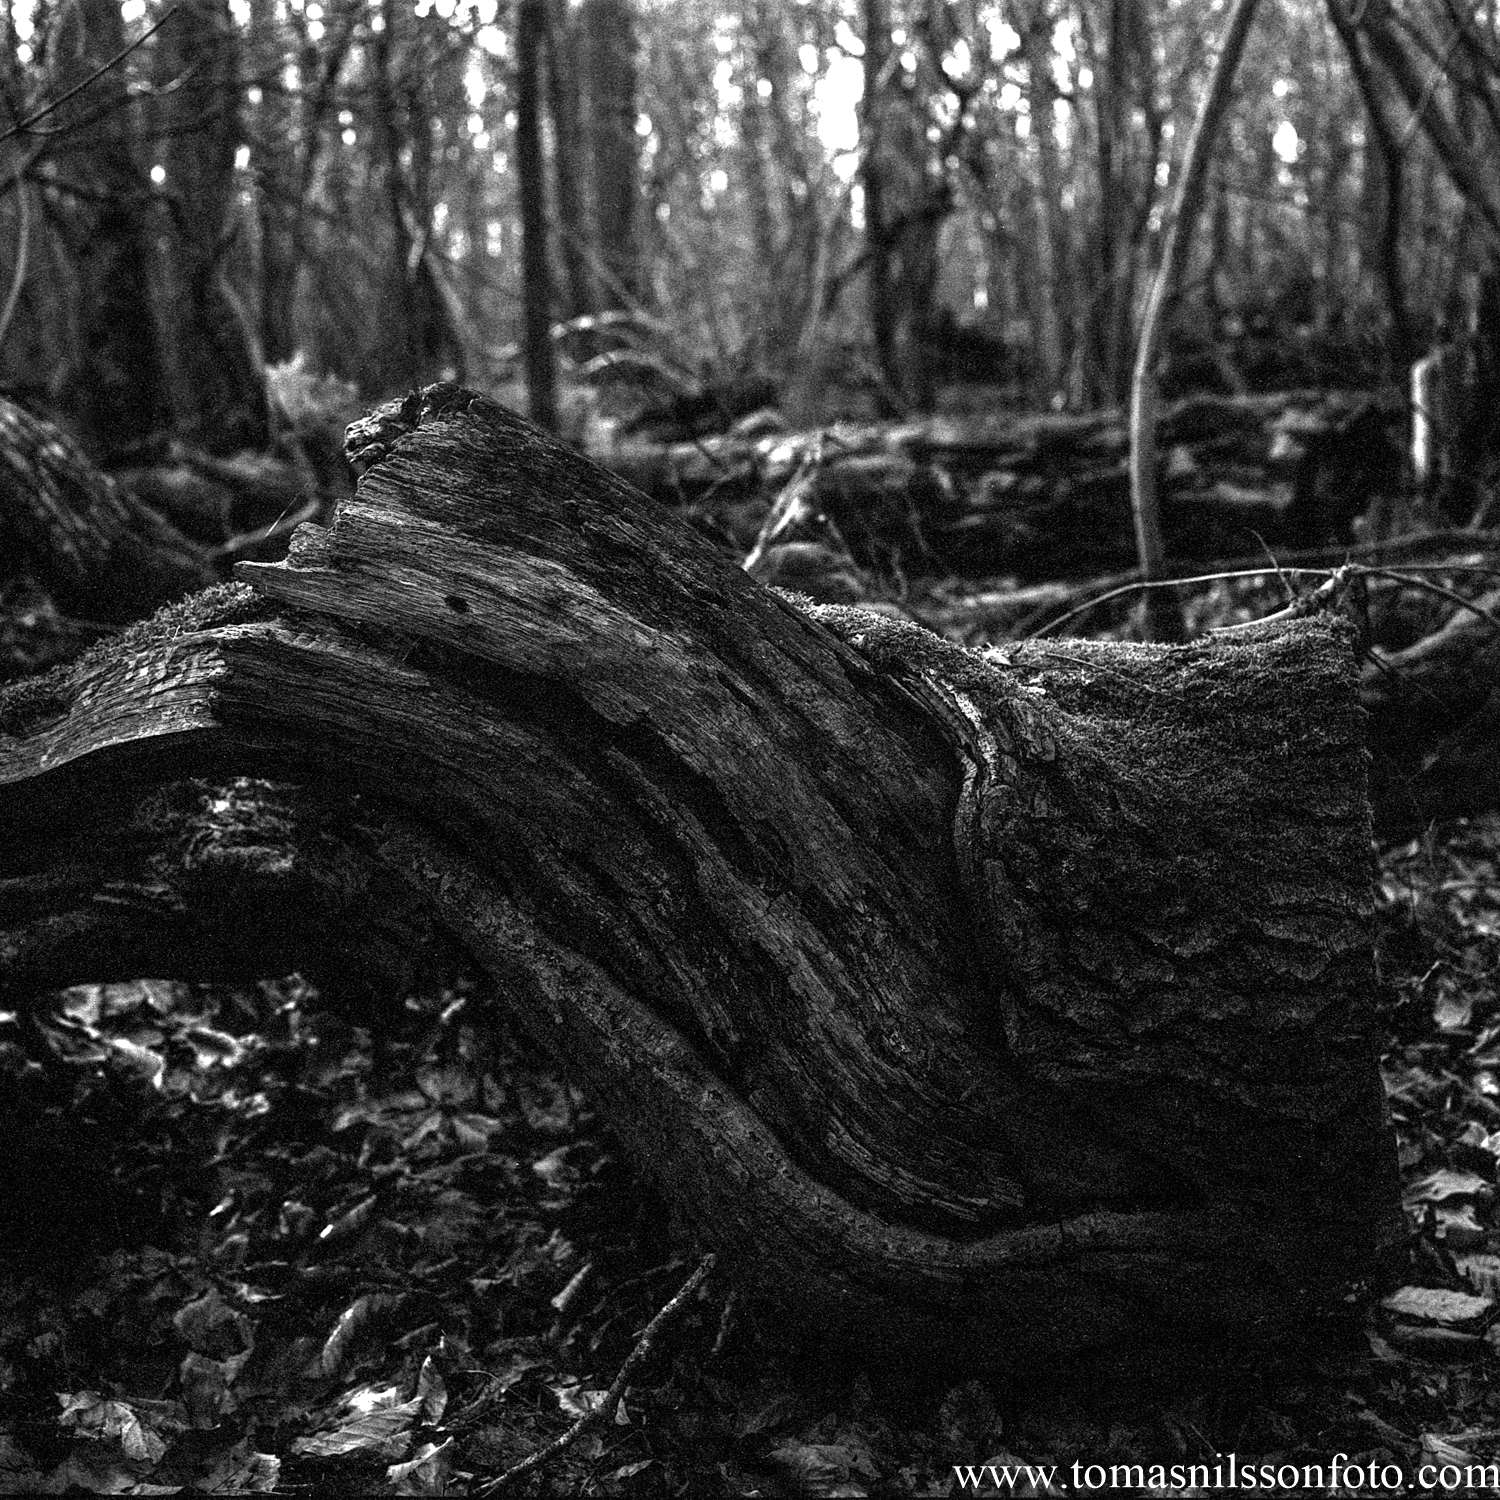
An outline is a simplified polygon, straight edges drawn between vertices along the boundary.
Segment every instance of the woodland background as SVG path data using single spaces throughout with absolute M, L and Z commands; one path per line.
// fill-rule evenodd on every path
M 351 492 L 341 429 L 370 404 L 438 379 L 491 392 L 634 480 L 765 578 L 831 601 L 865 601 L 976 645 L 1057 627 L 1138 633 L 1125 404 L 1156 395 L 1169 572 L 1210 574 L 1175 595 L 1189 634 L 1277 610 L 1346 561 L 1370 701 L 1400 700 L 1377 746 L 1384 1077 L 1401 1147 L 1410 1296 L 1331 1320 L 1312 1364 L 1229 1367 L 1184 1393 L 967 1378 L 915 1388 L 904 1371 L 817 1363 L 710 1277 L 617 1409 L 526 1482 L 587 1494 L 949 1493 L 955 1461 L 1211 1462 L 1220 1451 L 1293 1462 L 1492 1462 L 1500 1451 L 1500 1222 L 1494 1211 L 1500 1142 L 1500 907 L 1493 515 L 1500 372 L 1500 17 L 1490 0 L 1197 0 L 478 0 L 4 0 L 0 30 L 0 652 L 6 677 L 29 676 L 249 558 L 267 559 Z M 289 975 L 235 988 L 140 979 L 0 1002 L 0 1126 L 9 1164 L 0 1232 L 0 1490 L 471 1493 L 589 1413 L 692 1264 L 584 1095 L 507 1023 L 504 999 L 454 959 L 384 1010 Z M 1176 196 L 1232 8 L 1252 20 L 1198 195 Z M 1170 236 L 1192 230 L 1154 358 L 1137 359 Z M 1458 624 L 1468 653 L 1434 679 L 1422 646 Z M 237 782 L 216 812 L 274 805 L 266 783 Z
M 567 373 L 676 391 L 760 380 L 795 423 L 847 414 L 932 410 L 956 383 L 984 384 L 983 403 L 1084 410 L 1122 401 L 1173 182 L 1206 81 L 1225 7 L 1205 1 L 709 4 L 534 0 L 516 6 L 192 0 L 169 8 L 108 0 L 42 0 L 4 10 L 5 159 L 0 237 L 8 263 L 0 380 L 52 402 L 102 456 L 165 428 L 220 453 L 268 440 L 261 362 L 351 380 L 366 399 L 445 375 L 494 386 L 520 371 L 527 283 Z M 1500 219 L 1494 34 L 1483 6 L 1298 2 L 1266 6 L 1253 27 L 1206 187 L 1201 226 L 1168 335 L 1167 391 L 1399 381 L 1418 354 L 1469 327 Z M 558 326 L 604 313 L 622 317 L 613 334 Z

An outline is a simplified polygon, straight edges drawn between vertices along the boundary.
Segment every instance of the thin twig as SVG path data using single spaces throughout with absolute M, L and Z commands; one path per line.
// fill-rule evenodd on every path
M 631 1379 L 650 1354 L 661 1332 L 700 1288 L 715 1264 L 717 1257 L 711 1253 L 706 1255 L 676 1295 L 653 1317 L 619 1371 L 601 1403 L 581 1417 L 561 1435 L 505 1471 L 477 1492 L 481 1500 L 486 1500 L 550 1461 L 590 1431 L 611 1425 Z
M 1332 570 L 1325 568 L 1290 567 L 1277 565 L 1181 578 L 1160 579 L 1148 581 L 1138 578 L 1083 601 L 1059 616 L 1044 623 L 1029 634 L 1025 639 L 1040 639 L 1047 633 L 1113 599 L 1152 589 L 1190 586 L 1239 579 L 1293 574 L 1324 577 Z
M 1394 570 L 1361 565 L 1361 570 L 1368 575 L 1398 581 L 1420 591 L 1424 591 L 1446 600 L 1483 620 L 1496 630 L 1500 630 L 1500 619 L 1490 610 L 1472 601 L 1456 591 L 1426 579 L 1415 578 Z
M 316 518 L 323 502 L 316 498 L 306 500 L 294 513 L 289 505 L 276 520 L 259 528 L 232 536 L 214 550 L 215 557 L 220 560 L 237 558 L 251 552 L 282 534 L 291 532 L 301 525 Z
M 27 132 L 40 121 L 86 89 L 121 63 L 178 12 L 179 6 L 173 5 L 136 39 L 127 45 L 58 97 L 7 129 L 0 133 L 0 142 Z
M 1288 604 L 1279 611 L 1247 621 L 1212 628 L 1208 633 L 1217 636 L 1245 630 L 1269 623 L 1311 616 L 1330 606 L 1355 577 L 1362 576 L 1368 571 L 1356 564 L 1345 564 L 1331 573 L 1315 590 L 1305 596 L 1293 596 Z
M 1342 562 L 1373 556 L 1378 562 L 1416 569 L 1418 564 L 1401 560 L 1405 554 L 1450 546 L 1463 546 L 1467 555 L 1479 555 L 1497 550 L 1493 543 L 1486 547 L 1484 533 L 1453 529 L 1433 532 L 1422 532 L 1376 541 L 1303 549 L 1287 554 L 1281 565 L 1284 573 L 1294 564 L 1325 572 Z M 1133 568 L 1080 582 L 1071 589 L 1069 597 L 1075 598 L 1091 589 L 1112 590 L 1140 580 L 1140 569 Z M 1049 612 L 1059 606 L 1054 599 L 1027 616 L 1016 633 L 1019 638 L 1031 638 L 1051 630 L 1058 621 L 1073 615 L 1048 618 Z M 1216 577 L 1255 568 L 1260 554 L 1245 554 L 1237 557 L 1218 559 L 1206 565 L 1217 567 Z M 1191 565 L 1166 564 L 1158 582 L 1180 584 L 1188 581 Z M 1465 565 L 1437 563 L 1419 565 L 1436 570 L 1465 571 Z M 1103 592 L 1080 601 L 1083 606 L 1106 598 Z
M 718 1332 L 710 1354 L 710 1359 L 715 1359 L 722 1353 L 727 1341 L 736 1304 L 737 1293 L 731 1290 L 726 1298 L 721 1315 Z

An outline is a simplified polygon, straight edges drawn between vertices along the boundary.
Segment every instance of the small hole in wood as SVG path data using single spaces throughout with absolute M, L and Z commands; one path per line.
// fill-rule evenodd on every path
M 454 595 L 449 595 L 444 598 L 447 606 L 455 612 L 460 614 L 468 612 L 470 607 L 468 601 L 460 596 Z

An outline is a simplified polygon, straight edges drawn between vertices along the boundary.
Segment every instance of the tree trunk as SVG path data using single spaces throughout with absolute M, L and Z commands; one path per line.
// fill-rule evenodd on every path
M 517 107 L 516 148 L 520 194 L 523 276 L 524 332 L 523 346 L 530 419 L 551 431 L 557 428 L 556 355 L 551 336 L 552 280 L 549 252 L 545 162 L 541 130 L 544 42 L 546 25 L 545 0 L 520 0 L 517 17 Z
M 1095 137 L 1096 199 L 1095 218 L 1089 234 L 1086 266 L 1090 280 L 1084 299 L 1086 312 L 1075 333 L 1075 364 L 1079 353 L 1087 357 L 1082 391 L 1077 392 L 1089 406 L 1122 401 L 1126 395 L 1125 360 L 1130 320 L 1126 263 L 1129 253 L 1129 226 L 1126 208 L 1126 163 L 1129 149 L 1128 116 L 1129 48 L 1127 40 L 1136 21 L 1128 9 L 1134 0 L 1110 0 L 1102 56 L 1086 11 L 1080 13 L 1097 81 L 1093 93 Z
M 388 235 L 385 245 L 379 325 L 362 358 L 361 385 L 371 389 L 410 388 L 435 373 L 463 369 L 465 347 L 436 268 L 431 246 L 434 205 L 432 176 L 433 124 L 419 30 L 413 33 L 411 12 L 392 0 L 381 0 L 382 27 L 372 34 L 370 52 L 372 131 L 385 201 Z
M 270 446 L 270 412 L 260 345 L 247 314 L 225 274 L 224 258 L 230 239 L 235 190 L 233 157 L 240 140 L 239 32 L 223 0 L 184 0 L 162 26 L 155 63 L 160 86 L 154 101 L 159 112 L 165 220 L 158 235 L 152 287 L 174 432 L 215 453 Z
M 754 582 L 660 507 L 484 398 L 435 386 L 350 428 L 359 492 L 326 529 L 303 527 L 284 565 L 241 565 L 248 586 L 204 598 L 0 702 L 0 982 L 17 997 L 88 978 L 211 973 L 223 955 L 272 973 L 317 960 L 326 936 L 357 950 L 349 924 L 378 923 L 386 947 L 440 927 L 490 970 L 519 1014 L 577 1070 L 689 1229 L 817 1339 L 952 1370 L 1169 1350 L 1209 1335 L 1292 1337 L 1400 1232 L 1373 1045 L 1370 865 L 1362 719 L 1347 634 L 1319 619 L 1180 649 L 1049 642 L 981 656 L 861 610 L 804 610 Z M 311 897 L 225 900 L 233 849 L 258 847 L 253 822 L 206 885 L 184 780 L 269 775 L 287 783 L 312 838 L 280 865 Z M 124 861 L 175 899 L 127 932 L 103 906 Z M 151 817 L 173 797 L 182 814 L 153 839 Z
M 630 0 L 585 0 L 580 12 L 588 82 L 590 150 L 596 235 L 600 264 L 600 302 L 611 308 L 633 308 L 640 295 L 639 153 L 637 133 L 637 86 L 635 22 Z
M 299 191 L 297 109 L 294 98 L 283 88 L 260 86 L 254 124 L 259 129 L 251 159 L 256 182 L 255 207 L 258 235 L 258 329 L 263 358 L 277 365 L 291 359 L 297 350 L 295 319 L 297 287 L 301 269 L 297 221 L 304 211 L 304 199 Z M 274 0 L 251 0 L 244 44 L 252 78 L 269 79 L 284 66 L 284 41 L 278 30 Z M 304 91 L 311 87 L 306 68 L 299 67 L 299 84 Z
M 555 134 L 554 168 L 558 235 L 568 294 L 568 318 L 586 317 L 597 311 L 591 260 L 595 251 L 590 238 L 583 191 L 586 169 L 581 120 L 581 84 L 579 76 L 579 50 L 575 27 L 569 15 L 567 0 L 548 0 L 544 18 L 544 46 L 550 110 Z
M 860 104 L 860 182 L 863 192 L 863 206 L 868 318 L 874 350 L 878 384 L 876 394 L 877 409 L 882 416 L 898 415 L 902 409 L 896 341 L 899 320 L 894 273 L 893 236 L 888 222 L 887 102 L 891 26 L 887 0 L 863 0 L 863 91 Z
M 1390 323 L 1396 363 L 1406 369 L 1417 357 L 1418 349 L 1407 301 L 1400 249 L 1405 166 L 1402 146 L 1356 29 L 1339 3 L 1328 7 L 1360 94 L 1366 128 L 1362 162 L 1361 262 L 1377 269 Z
M 80 49 L 54 48 L 47 54 L 56 69 L 49 83 L 58 97 L 97 74 L 95 81 L 61 105 L 48 124 L 59 133 L 53 157 L 58 171 L 79 186 L 78 204 L 69 222 L 70 264 L 76 268 L 77 348 L 57 392 L 97 456 L 117 450 L 170 423 L 159 331 L 143 288 L 148 285 L 152 238 L 147 179 L 134 151 L 140 124 L 124 71 L 105 65 L 128 45 L 119 5 L 111 0 L 82 0 L 75 13 L 83 28 Z
M 1464 93 L 1459 92 L 1459 104 L 1452 109 L 1445 108 L 1442 65 L 1434 71 L 1394 25 L 1388 6 L 1375 4 L 1361 13 L 1360 33 L 1368 44 L 1370 52 L 1423 131 L 1443 169 L 1469 211 L 1478 217 L 1493 247 L 1500 245 L 1500 175 L 1496 172 L 1492 151 L 1475 151 L 1458 118 Z
M 1158 398 L 1156 360 L 1168 310 L 1187 264 L 1191 239 L 1202 204 L 1207 173 L 1220 122 L 1230 103 L 1233 80 L 1255 13 L 1257 0 L 1235 0 L 1207 91 L 1194 123 L 1166 230 L 1162 256 L 1140 331 L 1131 390 L 1131 498 L 1141 576 L 1148 584 L 1160 577 L 1164 558 L 1159 507 L 1155 441 Z M 1144 621 L 1148 638 L 1179 639 L 1182 627 L 1180 613 L 1164 591 L 1149 591 L 1145 597 Z
M 1058 92 L 1052 71 L 1053 56 L 1052 21 L 1045 4 L 1038 5 L 1022 26 L 1022 50 L 1027 71 L 1030 127 L 1036 141 L 1038 166 L 1035 182 L 1037 225 L 1036 251 L 1039 279 L 1036 292 L 1039 321 L 1036 333 L 1038 354 L 1049 403 L 1064 389 L 1067 354 L 1063 336 L 1071 321 L 1068 276 L 1068 257 L 1062 201 L 1063 182 L 1052 108 Z

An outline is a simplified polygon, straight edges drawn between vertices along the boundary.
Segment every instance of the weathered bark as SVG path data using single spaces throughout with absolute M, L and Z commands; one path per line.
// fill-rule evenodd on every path
M 863 611 L 806 612 L 755 583 L 658 506 L 481 397 L 437 386 L 350 429 L 360 488 L 327 529 L 303 528 L 285 564 L 241 566 L 248 587 L 203 597 L 56 677 L 21 686 L 0 707 L 0 980 L 14 996 L 113 971 L 187 976 L 214 967 L 209 936 L 274 971 L 317 960 L 322 927 L 344 933 L 365 914 L 389 931 L 451 933 L 494 975 L 522 1017 L 576 1068 L 692 1232 L 724 1249 L 747 1281 L 795 1312 L 810 1335 L 943 1365 L 1007 1366 L 1175 1344 L 1212 1332 L 1275 1338 L 1339 1295 L 1394 1230 L 1393 1162 L 1374 1068 L 1369 837 L 1362 724 L 1348 640 L 1326 621 L 1178 649 L 1047 643 L 984 657 Z M 259 903 L 203 894 L 180 817 L 158 841 L 139 833 L 159 789 L 232 774 L 295 781 L 311 899 L 279 902 L 298 919 L 262 923 Z M 71 941 L 111 893 L 118 859 L 149 868 L 179 902 L 170 919 Z M 91 894 L 75 814 L 132 837 L 103 843 Z
M 209 556 L 167 522 L 92 467 L 65 433 L 9 402 L 0 399 L 0 558 L 0 578 L 8 579 L 23 568 L 42 586 L 64 614 L 98 622 L 121 623 L 140 617 L 187 592 L 207 586 L 216 579 Z

